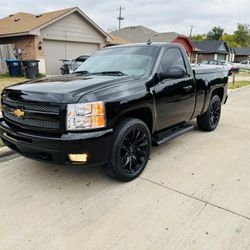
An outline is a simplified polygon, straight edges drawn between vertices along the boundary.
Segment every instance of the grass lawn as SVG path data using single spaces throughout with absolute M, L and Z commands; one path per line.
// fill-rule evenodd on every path
M 17 83 L 22 82 L 28 79 L 24 78 L 25 77 L 10 77 L 6 74 L 2 75 L 0 73 L 0 94 L 4 88 L 8 86 L 10 86 Z M 1 138 L 0 141 L 0 147 L 4 146 L 3 145 Z M 1 106 L 0 108 L 0 113 L 1 111 Z
M 239 75 L 242 76 L 250 76 L 250 70 L 240 70 L 240 71 Z
M 2 91 L 5 87 L 10 86 L 17 83 L 22 82 L 26 80 L 28 80 L 24 77 L 10 77 L 6 74 L 2 75 L 0 75 L 0 92 L 2 92 Z
M 234 86 L 233 87 L 233 83 L 229 83 L 229 89 L 234 89 L 239 88 L 245 86 L 249 86 L 250 85 L 250 81 L 236 81 Z

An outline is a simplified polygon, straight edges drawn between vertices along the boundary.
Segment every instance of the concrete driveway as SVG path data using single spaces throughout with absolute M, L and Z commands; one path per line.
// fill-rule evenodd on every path
M 131 183 L 120 183 L 105 176 L 101 167 L 89 168 L 80 168 L 58 167 L 40 163 L 19 157 L 0 164 L 0 249 L 108 249 L 208 249 L 250 249 L 250 113 L 250 88 L 246 88 L 231 94 L 227 105 L 223 107 L 221 124 L 215 132 L 206 133 L 195 130 L 157 148 L 153 148 L 150 162 L 141 177 Z

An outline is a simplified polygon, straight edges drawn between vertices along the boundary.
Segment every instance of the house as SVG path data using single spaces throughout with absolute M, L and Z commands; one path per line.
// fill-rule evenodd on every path
M 80 55 L 89 55 L 106 45 L 106 43 L 110 38 L 105 32 L 77 7 L 74 7 L 36 15 L 22 12 L 10 15 L 6 18 L 0 19 L 0 44 L 13 44 L 15 48 L 15 52 L 24 60 L 37 59 L 39 60 L 39 69 L 41 73 L 45 73 L 49 75 L 59 74 L 61 64 L 60 59 L 72 59 L 77 57 Z
M 207 41 L 196 42 L 192 42 L 193 46 L 200 50 L 196 52 L 197 54 L 197 63 L 199 63 L 205 60 L 211 59 L 216 60 L 224 60 L 228 61 L 230 56 L 230 50 L 226 42 L 219 40 L 205 40 Z
M 111 46 L 120 45 L 128 44 L 129 42 L 129 41 L 123 38 L 110 34 L 111 40 L 107 42 L 107 46 Z
M 171 42 L 173 43 L 177 43 L 183 45 L 184 49 L 185 49 L 191 63 L 196 63 L 197 61 L 197 56 L 198 56 L 197 52 L 201 51 L 200 50 L 194 46 L 194 45 L 190 39 L 188 37 L 179 35 Z
M 170 42 L 174 39 L 180 34 L 173 32 L 160 33 L 150 29 L 143 26 L 130 26 L 128 27 L 122 28 L 122 29 L 111 32 L 110 35 L 113 36 L 119 37 L 126 40 L 130 43 L 143 43 L 148 41 L 149 40 L 152 42 Z
M 238 62 L 237 63 L 241 62 L 245 60 L 250 60 L 250 48 L 232 48 L 234 55 L 234 62 Z

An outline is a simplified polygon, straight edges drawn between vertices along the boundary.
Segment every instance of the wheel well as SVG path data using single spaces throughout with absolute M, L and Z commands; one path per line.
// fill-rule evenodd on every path
M 220 98 L 222 102 L 224 94 L 224 89 L 223 88 L 219 88 L 217 89 L 216 89 L 213 91 L 211 96 L 213 97 L 214 95 L 218 95 Z
M 152 133 L 153 127 L 153 119 L 151 110 L 148 108 L 141 108 L 139 109 L 135 109 L 137 110 L 130 111 L 124 114 L 116 120 L 114 126 L 122 120 L 126 118 L 136 118 L 142 120 L 147 126 L 150 132 L 151 133 Z

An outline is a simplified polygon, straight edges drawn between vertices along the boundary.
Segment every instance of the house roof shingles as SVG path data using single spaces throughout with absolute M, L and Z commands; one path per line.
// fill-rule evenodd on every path
M 224 41 L 218 40 L 205 40 L 207 41 L 197 42 L 192 41 L 193 46 L 199 49 L 200 51 L 200 53 L 222 53 L 227 54 L 229 53 L 229 49 L 227 45 Z M 226 50 L 221 50 L 221 46 L 225 45 Z
M 20 12 L 2 19 L 0 19 L 0 36 L 3 35 L 8 35 L 20 33 L 26 33 L 31 31 L 55 19 L 73 10 L 75 8 L 68 8 L 66 9 L 59 10 L 57 11 L 49 12 L 38 15 L 36 15 L 28 13 Z
M 129 26 L 116 31 L 111 32 L 111 35 L 117 36 L 127 40 L 128 41 L 134 43 L 140 43 L 147 42 L 149 39 L 153 42 L 170 42 L 180 34 L 174 32 L 160 33 L 150 29 L 143 26 Z
M 250 56 L 250 48 L 233 48 L 234 52 L 236 56 Z
M 129 41 L 123 38 L 110 34 L 110 36 L 112 40 L 111 39 L 110 44 L 117 45 L 128 44 L 129 42 Z

